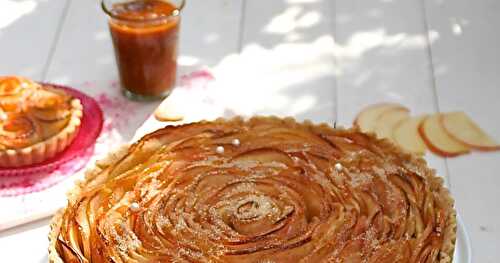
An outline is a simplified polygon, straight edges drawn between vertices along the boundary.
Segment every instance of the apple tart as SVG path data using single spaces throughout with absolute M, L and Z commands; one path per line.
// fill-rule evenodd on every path
M 328 262 L 451 262 L 455 244 L 456 220 L 452 200 L 442 181 L 426 164 L 424 160 L 401 150 L 385 139 L 376 139 L 374 135 L 363 133 L 356 129 L 334 129 L 325 124 L 315 125 L 309 122 L 299 123 L 290 118 L 256 117 L 248 120 L 239 118 L 166 127 L 146 136 L 131 146 L 122 148 L 96 164 L 68 195 L 68 205 L 56 214 L 51 225 L 49 255 L 49 262 Z
M 42 85 L 26 79 L 17 77 L 0 77 L 0 167 L 17 167 L 40 163 L 54 156 L 68 147 L 76 135 L 81 124 L 82 106 L 79 100 L 71 96 L 61 89 L 55 88 L 49 85 Z

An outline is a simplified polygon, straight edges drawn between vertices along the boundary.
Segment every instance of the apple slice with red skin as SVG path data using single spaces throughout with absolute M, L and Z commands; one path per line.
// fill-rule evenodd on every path
M 456 140 L 447 133 L 442 124 L 440 120 L 442 114 L 433 114 L 435 115 L 428 116 L 423 120 L 419 126 L 419 133 L 422 138 L 429 149 L 436 154 L 445 157 L 451 157 L 461 155 L 469 152 L 471 150 L 466 145 Z
M 392 134 L 395 126 L 401 121 L 409 118 L 409 110 L 406 108 L 394 108 L 383 112 L 377 119 L 375 124 L 374 131 L 378 138 L 385 138 L 392 139 Z
M 463 112 L 449 112 L 441 115 L 440 119 L 441 123 L 448 135 L 466 145 L 471 148 L 483 151 L 489 151 L 500 150 L 500 144 L 493 139 L 485 132 L 470 118 Z
M 421 155 L 425 154 L 427 148 L 425 143 L 419 134 L 418 128 L 421 123 L 427 116 L 425 114 L 424 116 L 420 116 L 408 118 L 401 121 L 395 125 L 392 136 L 393 140 L 404 149 L 409 152 Z
M 380 104 L 375 104 L 367 107 L 360 112 L 356 117 L 352 125 L 359 127 L 360 130 L 364 132 L 373 132 L 378 119 L 380 115 L 387 111 L 398 108 L 405 109 L 405 107 L 399 104 L 393 103 L 378 103 Z

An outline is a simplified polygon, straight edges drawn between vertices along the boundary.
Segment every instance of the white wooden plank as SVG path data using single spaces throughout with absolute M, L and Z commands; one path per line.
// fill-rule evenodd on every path
M 0 245 L 2 248 L 1 262 L 7 262 L 32 263 L 47 263 L 48 261 L 47 255 L 48 243 L 49 221 L 46 219 L 31 223 L 31 224 L 0 232 Z M 26 252 L 28 248 L 29 252 Z
M 465 0 L 451 1 L 425 0 L 426 13 L 430 30 L 439 36 L 431 46 L 435 71 L 437 97 L 441 111 L 463 110 L 500 142 L 500 123 L 497 118 L 500 111 L 500 86 L 500 76 L 498 72 L 500 65 L 500 40 L 498 32 L 500 6 L 500 2 L 493 0 L 471 2 Z M 452 190 L 459 209 L 470 233 L 474 249 L 473 262 L 497 262 L 500 257 L 500 212 L 497 208 L 500 197 L 500 179 L 499 175 L 500 161 L 500 152 L 493 153 L 476 153 L 458 158 L 448 159 Z
M 384 1 L 340 0 L 336 2 L 337 11 L 336 28 L 336 55 L 339 65 L 338 88 L 338 104 L 339 120 L 341 124 L 350 126 L 356 115 L 361 109 L 371 104 L 382 102 L 396 102 L 408 107 L 413 115 L 432 113 L 437 110 L 433 89 L 433 80 L 428 53 L 428 43 L 423 16 L 421 2 L 408 0 L 400 1 Z M 432 168 L 436 169 L 438 173 L 446 178 L 447 171 L 444 159 L 427 153 L 426 158 Z
M 186 5 L 182 15 L 180 45 L 180 57 L 181 73 L 188 73 L 195 69 L 206 67 L 213 67 L 227 56 L 238 52 L 238 46 L 240 34 L 240 24 L 242 17 L 242 9 L 244 0 L 186 0 Z
M 59 39 L 56 45 L 57 48 L 48 69 L 47 80 L 62 84 L 79 84 L 86 81 L 103 80 L 112 80 L 116 79 L 117 70 L 116 70 L 112 46 L 107 26 L 106 18 L 100 8 L 98 2 L 76 1 L 72 1 Z
M 59 23 L 65 10 L 66 1 L 55 1 L 35 0 L 21 1 L 5 0 L 0 2 L 0 75 L 20 75 L 39 80 L 43 78 L 43 72 L 59 27 Z
M 429 65 L 429 58 L 427 52 L 427 41 L 420 4 L 416 1 L 388 1 L 380 0 L 367 2 L 359 0 L 352 1 L 340 0 L 337 3 L 336 40 L 337 47 L 336 52 L 340 66 L 339 87 L 339 110 L 342 114 L 339 118 L 342 123 L 350 123 L 361 108 L 369 104 L 384 101 L 398 102 L 408 107 L 416 114 L 435 111 L 432 83 L 432 75 Z
M 313 0 L 279 0 L 266 2 L 256 1 L 246 1 L 246 5 L 243 26 L 241 52 L 240 56 L 236 63 L 226 63 L 217 69 L 226 71 L 228 75 L 232 75 L 232 79 L 225 79 L 227 87 L 233 85 L 233 89 L 226 89 L 232 101 L 227 101 L 228 106 L 237 113 L 246 115 L 259 114 L 291 115 L 299 119 L 307 119 L 332 123 L 335 119 L 335 85 L 332 30 L 334 14 L 331 1 Z

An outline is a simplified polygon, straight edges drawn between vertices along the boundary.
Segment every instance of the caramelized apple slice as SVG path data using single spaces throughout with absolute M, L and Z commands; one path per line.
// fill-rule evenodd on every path
M 33 93 L 24 104 L 24 111 L 26 112 L 38 120 L 44 122 L 51 122 L 64 120 L 68 118 L 71 113 L 70 111 L 71 107 L 70 101 L 71 97 L 63 92 L 47 86 L 38 89 L 35 93 Z
M 406 108 L 393 108 L 385 111 L 377 118 L 375 126 L 374 131 L 379 138 L 390 138 L 391 140 L 393 130 L 397 123 L 405 119 L 409 118 L 409 110 Z
M 483 131 L 476 123 L 463 112 L 452 112 L 450 113 L 442 114 L 440 120 L 445 130 L 451 137 L 472 148 L 479 150 L 487 151 L 492 150 L 500 150 L 500 144 Z
M 429 149 L 435 153 L 444 157 L 451 157 L 461 155 L 469 152 L 469 148 L 464 144 L 456 140 L 447 133 L 444 128 L 440 120 L 442 114 L 436 114 L 431 116 L 426 117 L 419 126 L 419 133 Z
M 19 106 L 23 101 L 25 96 L 28 92 L 28 89 L 31 89 L 37 86 L 34 82 L 20 77 L 9 76 L 5 77 L 0 77 L 0 108 L 7 112 L 19 112 Z
M 405 119 L 397 123 L 394 128 L 392 136 L 393 140 L 404 149 L 407 151 L 421 155 L 425 154 L 426 148 L 425 144 L 418 132 L 418 128 L 421 123 L 425 118 L 427 116 L 419 116 Z
M 381 104 L 376 104 L 369 106 L 361 111 L 357 116 L 354 121 L 354 125 L 359 127 L 361 131 L 366 132 L 372 132 L 378 119 L 380 115 L 386 111 L 397 108 L 406 108 L 400 104 L 390 103 L 379 103 Z
M 0 97 L 4 96 L 8 96 L 15 95 L 19 94 L 22 90 L 23 89 L 22 80 L 16 77 L 0 77 Z
M 19 113 L 10 113 L 6 115 L 6 119 L 0 122 L 0 143 L 8 148 L 21 148 L 26 147 L 35 143 L 40 140 L 39 136 L 40 130 L 39 126 L 34 123 L 31 119 L 24 115 Z

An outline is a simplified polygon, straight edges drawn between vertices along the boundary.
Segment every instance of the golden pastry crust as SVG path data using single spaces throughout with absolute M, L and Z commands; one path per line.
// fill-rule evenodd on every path
M 245 121 L 239 118 L 196 123 L 161 129 L 146 136 L 130 147 L 123 147 L 95 165 L 68 195 L 68 205 L 54 216 L 49 237 L 49 262 L 91 262 L 105 262 L 104 257 L 118 262 L 153 261 L 171 262 L 180 259 L 202 262 L 250 262 L 281 259 L 287 262 L 322 262 L 334 258 L 362 262 L 392 262 L 399 257 L 398 262 L 452 262 L 456 236 L 456 218 L 452 199 L 441 178 L 428 168 L 423 159 L 404 152 L 388 141 L 376 139 L 373 134 L 364 134 L 355 129 L 333 129 L 325 124 L 314 125 L 309 122 L 299 123 L 289 118 L 258 117 Z M 214 218 L 194 217 L 206 208 L 189 203 L 194 193 L 210 205 Z M 180 198 L 184 201 L 173 204 L 162 203 L 161 209 L 153 204 L 155 199 L 148 195 L 155 191 L 167 191 L 158 198 Z M 155 171 L 166 176 L 164 181 L 148 182 Z M 192 185 L 193 180 L 210 180 L 189 190 L 180 186 Z M 175 171 L 175 178 L 158 167 L 168 164 L 170 172 Z M 298 196 L 287 192 L 298 179 L 299 187 L 294 190 Z M 162 216 L 177 222 L 176 227 L 170 228 Z M 90 222 L 81 215 L 99 216 L 100 220 Z M 143 218 L 129 229 L 132 219 Z M 141 187 L 126 191 L 141 180 Z M 153 223 L 146 220 L 154 218 L 147 213 L 157 214 Z M 224 145 L 225 151 L 217 150 L 216 145 Z M 90 192 L 99 199 L 88 200 Z M 119 184 L 118 179 L 125 180 L 126 187 Z M 108 224 L 108 218 L 121 227 Z M 224 181 L 235 176 L 238 181 Z M 273 231 L 264 233 L 270 227 L 277 227 Z M 210 189 L 219 186 L 224 187 L 216 191 Z M 238 203 L 236 210 L 232 209 L 234 202 Z M 259 232 L 258 238 L 248 238 Z M 283 192 L 276 196 L 276 188 Z M 182 209 L 186 214 L 175 214 Z M 203 227 L 197 229 L 195 221 Z M 297 202 L 287 205 L 280 205 L 287 202 Z M 262 185 L 248 187 L 253 183 Z M 181 242 L 171 246 L 170 242 Z M 342 217 L 345 221 L 335 221 Z
M 0 167 L 19 167 L 39 163 L 51 158 L 68 147 L 75 137 L 80 127 L 83 110 L 80 100 L 69 95 L 64 91 L 48 85 L 43 86 L 29 81 L 33 85 L 22 84 L 29 80 L 18 81 L 12 78 L 1 78 L 0 82 L 3 86 L 4 95 L 10 96 L 6 103 L 0 105 Z M 17 95 L 22 90 L 22 95 L 11 96 L 10 91 L 16 91 Z M 19 90 L 15 89 L 16 84 L 20 86 Z

